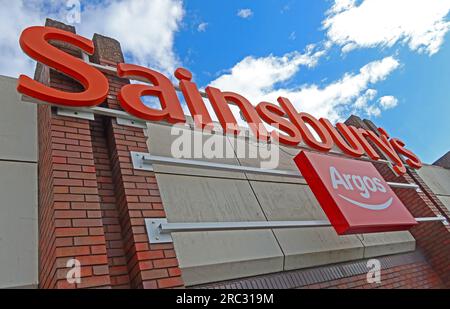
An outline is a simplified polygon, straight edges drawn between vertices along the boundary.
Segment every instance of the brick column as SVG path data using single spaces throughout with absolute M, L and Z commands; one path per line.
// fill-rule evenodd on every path
M 380 162 L 374 162 L 374 165 L 381 174 L 387 181 L 409 183 L 416 183 L 421 188 L 420 192 L 409 189 L 393 188 L 394 191 L 405 205 L 414 217 L 434 217 L 440 215 L 446 216 L 448 219 L 449 212 L 415 171 L 408 169 L 407 173 L 401 176 L 397 176 L 386 163 Z M 450 226 L 446 226 L 439 222 L 429 222 L 427 223 L 420 223 L 411 229 L 410 231 L 416 240 L 417 245 L 423 252 L 428 261 L 433 268 L 440 276 L 444 284 L 450 288 L 450 269 L 448 260 L 450 255 Z M 345 123 L 360 128 L 368 130 L 376 130 L 376 126 L 369 121 L 362 121 L 359 117 L 351 116 Z
M 173 244 L 164 244 L 150 245 L 148 239 L 144 222 L 144 218 L 161 218 L 166 217 L 159 193 L 155 176 L 153 172 L 133 170 L 130 151 L 149 152 L 146 143 L 147 138 L 143 129 L 118 125 L 115 118 L 106 118 L 105 123 L 105 129 L 108 139 L 109 153 L 111 158 L 112 174 L 123 239 L 131 287 L 140 288 L 168 288 L 184 286 L 174 249 Z M 123 62 L 123 55 L 119 42 L 110 38 L 95 34 L 93 40 L 97 51 L 91 59 L 99 64 L 114 66 L 118 63 Z M 107 76 L 110 83 L 110 92 L 105 106 L 112 109 L 121 109 L 117 97 L 122 86 L 130 82 L 108 74 Z
M 96 168 L 94 162 L 92 141 L 89 121 L 59 116 L 55 112 L 50 106 L 39 105 L 38 110 L 38 132 L 39 158 L 38 162 L 39 190 L 39 279 L 41 288 L 68 288 L 109 287 L 111 283 L 109 273 L 106 252 L 106 243 L 102 223 L 96 177 Z M 67 91 L 81 91 L 80 85 L 64 75 L 38 63 L 35 76 L 42 82 L 55 88 Z M 69 270 L 66 266 L 67 261 L 74 258 L 80 261 L 82 279 L 80 284 L 69 284 L 65 276 Z M 75 28 L 47 19 L 46 25 L 75 33 Z M 66 44 L 57 43 L 54 45 L 67 52 L 79 57 L 79 51 Z
M 130 151 L 148 152 L 145 133 L 143 129 L 118 125 L 115 118 L 96 115 L 94 121 L 58 116 L 54 107 L 39 105 L 38 110 L 39 170 L 39 269 L 40 287 L 45 288 L 131 288 L 167 288 L 184 287 L 173 244 L 149 245 L 143 218 L 165 217 L 154 173 L 134 170 L 131 161 Z M 120 45 L 116 40 L 96 34 L 93 39 L 97 51 L 90 60 L 100 64 L 114 66 L 124 60 Z M 82 87 L 76 81 L 45 66 L 38 64 L 34 78 L 55 88 L 67 91 L 81 91 Z M 116 96 L 123 85 L 130 81 L 107 74 L 110 84 L 109 98 L 101 105 L 113 109 L 121 109 Z M 66 266 L 67 261 L 73 258 L 81 262 L 81 284 L 69 284 L 65 276 L 69 270 Z M 54 42 L 55 46 L 77 57 L 81 57 L 80 51 L 69 44 Z M 46 25 L 75 33 L 75 28 L 47 19 Z

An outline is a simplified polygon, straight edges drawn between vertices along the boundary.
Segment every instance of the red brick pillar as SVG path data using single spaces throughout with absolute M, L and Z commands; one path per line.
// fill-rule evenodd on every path
M 89 121 L 66 117 L 56 115 L 55 109 L 48 106 L 39 105 L 38 110 L 38 134 L 39 156 L 38 164 L 39 192 L 39 282 L 40 288 L 66 288 L 107 287 L 111 285 L 106 252 L 106 243 L 101 216 L 91 133 L 91 126 Z M 55 88 L 67 91 L 81 91 L 80 85 L 71 79 L 44 66 L 39 64 L 35 75 L 40 81 Z M 69 259 L 77 259 L 81 264 L 81 272 L 82 278 L 80 284 L 70 284 L 66 279 L 66 275 L 69 270 L 66 265 Z M 75 32 L 75 28 L 47 19 L 46 26 L 54 27 L 69 31 Z M 80 56 L 79 51 L 66 44 L 57 43 L 56 46 L 75 56 Z
M 131 151 L 142 152 L 148 152 L 144 129 L 126 126 L 118 125 L 115 118 L 106 118 L 105 123 L 105 129 L 108 139 L 108 146 L 111 159 L 112 175 L 115 191 L 115 195 L 124 244 L 125 253 L 131 286 L 137 288 L 165 288 L 180 287 L 184 286 L 174 249 L 173 244 L 162 244 L 150 245 L 148 239 L 144 222 L 144 218 L 161 218 L 166 217 L 159 193 L 156 178 L 153 172 L 134 170 L 131 161 Z M 96 50 L 92 60 L 99 64 L 113 66 L 123 61 L 123 56 L 119 42 L 110 38 L 95 34 L 93 39 Z M 122 86 L 130 82 L 108 74 L 107 76 L 110 83 L 110 92 L 105 106 L 112 109 L 121 109 L 117 97 Z
M 407 173 L 401 176 L 397 176 L 386 163 L 376 162 L 373 164 L 387 181 L 409 183 L 416 183 L 421 190 L 418 193 L 417 190 L 394 188 L 394 191 L 412 214 L 415 217 L 433 217 L 442 215 L 449 219 L 449 212 L 415 171 L 408 169 Z M 428 222 L 426 223 L 420 223 L 410 230 L 416 241 L 418 248 L 422 250 L 428 261 L 433 268 L 440 276 L 446 286 L 450 288 L 450 265 L 449 261 L 450 251 L 450 226 L 446 226 L 439 222 Z M 353 116 L 346 121 L 346 124 L 351 125 L 368 130 L 376 130 L 376 126 L 369 121 L 365 120 L 364 123 L 359 117 Z
M 143 218 L 165 217 L 155 176 L 152 172 L 135 171 L 131 163 L 130 151 L 148 152 L 143 129 L 118 125 L 115 118 L 96 115 L 94 121 L 56 115 L 56 107 L 40 105 L 38 109 L 39 175 L 39 275 L 41 288 L 168 288 L 184 286 L 174 249 L 173 244 L 149 245 Z M 90 58 L 94 62 L 114 66 L 124 60 L 118 41 L 95 34 L 93 39 L 97 53 Z M 35 75 L 36 79 L 55 88 L 67 91 L 81 91 L 82 87 L 76 81 L 45 66 L 38 64 Z M 121 87 L 130 81 L 117 78 L 114 74 L 107 76 L 110 83 L 110 94 L 102 106 L 114 109 L 121 109 L 116 96 Z M 65 277 L 70 269 L 65 266 L 70 259 L 77 259 L 81 264 L 81 283 L 69 284 Z M 81 52 L 72 46 L 54 41 L 55 46 L 81 59 Z M 75 28 L 48 19 L 46 25 L 75 33 Z

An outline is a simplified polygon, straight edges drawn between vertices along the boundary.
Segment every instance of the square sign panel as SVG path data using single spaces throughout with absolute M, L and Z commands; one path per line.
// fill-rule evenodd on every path
M 318 201 L 338 234 L 347 234 L 380 232 L 406 230 L 418 223 L 412 216 L 371 162 L 338 157 L 302 151 L 296 156 L 294 160 Z

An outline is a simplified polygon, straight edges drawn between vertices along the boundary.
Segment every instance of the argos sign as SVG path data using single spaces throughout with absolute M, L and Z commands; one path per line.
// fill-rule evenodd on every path
M 406 165 L 418 170 L 422 165 L 420 159 L 408 149 L 402 141 L 396 138 L 392 138 L 380 127 L 377 133 L 339 123 L 334 126 L 325 118 L 317 119 L 312 115 L 302 112 L 298 112 L 287 98 L 281 97 L 277 99 L 278 105 L 266 101 L 255 105 L 241 95 L 233 92 L 225 92 L 213 87 L 206 87 L 205 91 L 213 109 L 225 133 L 239 134 L 239 126 L 228 104 L 234 104 L 240 109 L 252 132 L 258 140 L 269 140 L 293 147 L 301 142 L 318 151 L 329 152 L 335 144 L 345 154 L 352 157 L 359 157 L 366 155 L 373 160 L 380 160 L 377 150 L 381 150 L 392 163 L 394 171 L 398 174 L 406 173 Z M 84 91 L 76 93 L 67 92 L 47 86 L 24 75 L 19 77 L 17 90 L 23 94 L 55 105 L 74 107 L 93 107 L 105 101 L 109 92 L 109 83 L 104 74 L 88 63 L 53 46 L 48 41 L 61 41 L 77 47 L 87 54 L 94 54 L 94 44 L 91 40 L 69 32 L 54 28 L 37 26 L 25 29 L 20 36 L 20 45 L 24 52 L 32 58 L 75 79 L 84 87 Z M 131 115 L 146 121 L 165 121 L 171 123 L 184 123 L 186 119 L 175 88 L 169 78 L 158 72 L 147 68 L 131 64 L 119 63 L 117 67 L 117 75 L 123 78 L 145 80 L 148 84 L 129 84 L 122 87 L 118 96 L 122 108 Z M 179 81 L 179 86 L 196 126 L 202 129 L 212 129 L 213 121 L 196 84 L 192 82 L 192 73 L 180 67 L 174 74 Z M 159 99 L 161 108 L 152 108 L 143 104 L 141 96 L 153 96 Z M 268 131 L 263 122 L 280 130 Z M 372 188 L 369 181 L 366 187 Z M 350 188 L 349 183 L 344 184 Z
M 333 226 L 338 234 L 347 234 L 407 230 L 417 223 L 410 213 L 378 172 L 371 162 L 350 159 L 302 151 L 294 160 Z

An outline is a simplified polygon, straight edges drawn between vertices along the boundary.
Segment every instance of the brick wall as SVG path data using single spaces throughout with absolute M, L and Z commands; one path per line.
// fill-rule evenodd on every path
M 367 280 L 367 273 L 369 269 L 367 266 L 368 259 L 362 260 L 322 266 L 306 269 L 302 269 L 235 280 L 204 285 L 195 288 L 224 289 L 287 289 L 298 288 L 307 289 L 330 288 L 336 289 L 347 288 L 364 289 L 387 288 L 445 288 L 445 286 L 435 270 L 428 263 L 420 250 L 418 251 L 382 257 L 377 257 L 380 267 L 380 282 L 375 282 L 369 283 Z M 370 264 L 370 268 L 373 269 L 373 264 Z
M 430 289 L 445 288 L 440 278 L 433 270 L 427 262 L 418 262 L 389 268 L 382 271 L 382 279 L 380 283 L 367 283 L 366 273 L 355 276 L 305 286 L 301 288 L 314 289 L 324 288 L 333 289 L 345 289 L 349 288 L 356 289 L 372 289 L 376 288 L 387 289 L 391 289 L 395 288 L 400 289 Z

